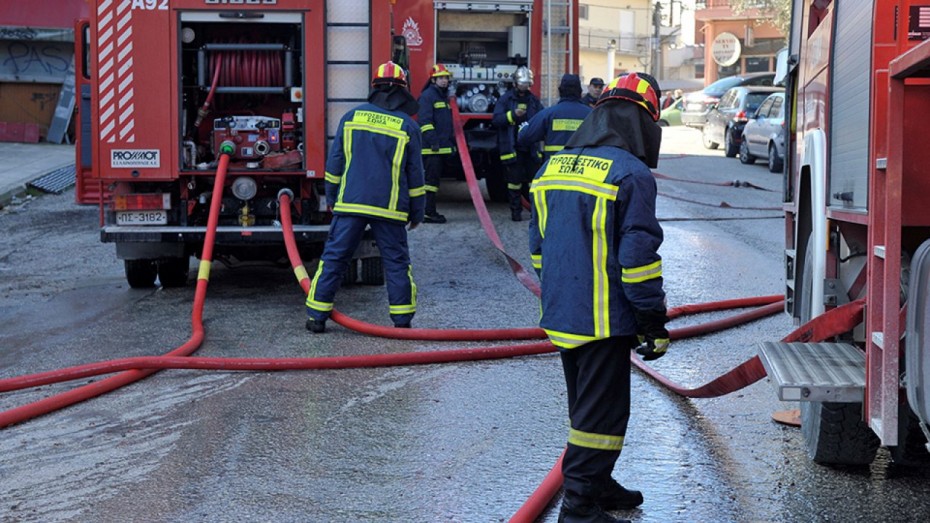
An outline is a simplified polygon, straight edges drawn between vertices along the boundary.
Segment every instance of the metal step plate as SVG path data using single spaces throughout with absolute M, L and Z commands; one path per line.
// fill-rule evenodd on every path
M 865 354 L 853 345 L 842 343 L 799 343 L 763 342 L 758 345 L 759 356 L 770 378 L 777 389 L 779 398 L 784 401 L 858 402 L 862 402 L 865 384 Z

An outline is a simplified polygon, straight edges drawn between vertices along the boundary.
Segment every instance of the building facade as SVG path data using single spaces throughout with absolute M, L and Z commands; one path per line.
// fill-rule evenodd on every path
M 600 0 L 596 2 L 579 2 L 579 67 L 583 85 L 587 85 L 591 78 L 600 77 L 606 81 L 624 72 L 635 71 L 649 71 L 655 48 L 653 41 L 653 3 L 649 0 Z
M 703 42 L 703 59 L 696 64 L 695 75 L 704 79 L 704 85 L 708 85 L 720 78 L 745 73 L 775 71 L 775 56 L 779 50 L 786 45 L 785 37 L 759 9 L 751 9 L 738 14 L 734 13 L 730 5 L 730 0 L 698 0 L 695 6 L 695 42 Z

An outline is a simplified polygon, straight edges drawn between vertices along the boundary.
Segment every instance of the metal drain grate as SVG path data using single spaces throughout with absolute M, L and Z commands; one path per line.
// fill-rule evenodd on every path
M 54 170 L 34 181 L 28 183 L 27 185 L 47 193 L 60 194 L 65 190 L 75 184 L 75 165 L 72 164 L 68 166 Z

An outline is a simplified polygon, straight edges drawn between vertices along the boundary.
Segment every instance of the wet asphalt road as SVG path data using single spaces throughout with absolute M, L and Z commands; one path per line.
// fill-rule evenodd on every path
M 567 430 L 564 387 L 557 356 L 548 354 L 514 359 L 371 369 L 253 373 L 170 370 L 106 395 L 0 431 L 0 522 L 135 521 L 506 522 L 539 485 L 563 449 Z M 772 412 L 797 406 L 779 401 L 765 380 L 720 399 L 682 399 L 634 370 L 632 421 L 615 475 L 625 485 L 643 490 L 646 500 L 639 510 L 616 513 L 640 522 L 930 521 L 930 473 L 892 466 L 884 449 L 870 468 L 834 469 L 808 462 L 798 429 L 773 423 Z M 0 215 L 0 378 L 118 357 L 164 354 L 188 339 L 193 289 L 129 290 L 112 246 L 97 243 L 97 209 L 73 205 L 73 193 L 40 198 Z M 658 172 L 678 180 L 659 178 L 659 213 L 667 237 L 662 249 L 669 306 L 781 293 L 784 227 L 780 207 L 782 177 L 702 148 L 697 130 L 667 128 Z M 462 182 L 445 181 L 440 194 L 440 209 L 450 220 L 446 225 L 424 225 L 409 235 L 420 304 L 414 326 L 438 328 L 535 327 L 539 304 L 519 283 L 481 230 Z M 331 323 L 325 336 L 305 332 L 302 293 L 288 268 L 261 266 L 226 267 L 215 262 L 204 312 L 206 339 L 197 356 L 305 357 L 443 350 L 496 343 L 409 342 L 368 338 Z M 668 355 L 653 365 L 682 386 L 699 386 L 754 355 L 756 341 L 779 339 L 793 329 L 790 320 L 781 314 L 727 331 L 674 342 Z M 384 288 L 355 286 L 341 290 L 335 306 L 350 317 L 389 326 Z M 506 249 L 527 268 L 526 223 L 512 223 L 503 204 L 489 205 Z M 0 409 L 10 409 L 72 387 L 68 384 L 0 394 Z M 725 312 L 675 320 L 674 328 L 723 317 Z M 558 496 L 539 521 L 555 522 Z

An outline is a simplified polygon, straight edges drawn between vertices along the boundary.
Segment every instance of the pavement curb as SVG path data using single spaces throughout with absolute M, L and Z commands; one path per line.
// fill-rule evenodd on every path
M 27 194 L 30 188 L 29 184 L 43 177 L 74 165 L 73 161 L 57 166 L 45 169 L 32 175 L 27 179 L 23 181 L 17 186 L 0 189 L 0 209 L 5 209 L 13 202 L 14 198 L 18 198 Z M 36 187 L 35 191 L 44 192 Z

